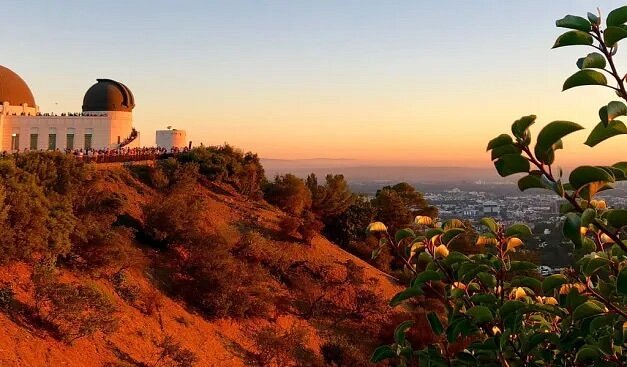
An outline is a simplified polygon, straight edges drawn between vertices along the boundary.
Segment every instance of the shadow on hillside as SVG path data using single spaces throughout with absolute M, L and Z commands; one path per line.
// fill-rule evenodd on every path
M 9 305 L 7 305 L 1 309 L 9 319 L 18 326 L 31 334 L 44 339 L 47 335 L 59 340 L 64 339 L 55 325 L 41 317 L 37 312 L 35 308 L 27 304 L 15 299 L 13 299 Z
M 111 350 L 118 360 L 133 366 L 140 367 L 150 367 L 150 365 L 146 363 L 142 362 L 136 360 L 127 353 L 123 351 L 116 345 L 112 341 L 107 341 L 107 346 L 109 350 Z M 117 362 L 110 362 L 104 365 L 107 367 L 112 366 L 110 367 L 118 366 Z

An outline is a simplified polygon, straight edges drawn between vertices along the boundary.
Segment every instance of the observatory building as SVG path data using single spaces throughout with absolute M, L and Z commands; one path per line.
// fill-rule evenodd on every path
M 40 112 L 30 89 L 21 77 L 6 67 L 0 66 L 0 151 L 14 152 L 30 150 L 38 150 L 115 149 L 123 147 L 140 147 L 139 134 L 132 126 L 132 111 L 135 106 L 134 96 L 128 87 L 121 83 L 110 79 L 100 79 L 85 92 L 81 112 L 73 113 L 63 113 L 59 115 Z
M 186 137 L 186 130 L 173 129 L 169 126 L 167 130 L 156 130 L 156 143 L 157 147 L 162 148 L 169 150 L 179 148 L 185 148 L 188 144 Z

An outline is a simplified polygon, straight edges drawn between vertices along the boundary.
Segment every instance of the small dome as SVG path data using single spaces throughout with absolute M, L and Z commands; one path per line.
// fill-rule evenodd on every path
M 91 111 L 120 111 L 131 112 L 135 106 L 134 97 L 130 89 L 120 82 L 108 79 L 97 79 L 97 83 L 90 87 L 85 94 L 82 107 L 84 112 Z
M 9 69 L 0 65 L 0 104 L 6 102 L 13 106 L 20 106 L 26 103 L 30 107 L 36 107 L 35 101 L 32 93 L 29 87 L 21 77 Z

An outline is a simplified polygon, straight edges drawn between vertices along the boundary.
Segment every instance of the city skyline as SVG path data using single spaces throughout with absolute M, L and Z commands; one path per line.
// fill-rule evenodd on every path
M 540 124 L 559 119 L 577 121 L 589 131 L 598 121 L 597 108 L 616 97 L 601 88 L 583 88 L 560 93 L 562 81 L 576 70 L 574 60 L 590 51 L 583 48 L 550 49 L 554 38 L 562 32 L 553 23 L 567 13 L 583 14 L 593 8 L 587 1 L 530 2 L 520 5 L 489 0 L 478 4 L 448 1 L 429 4 L 404 1 L 291 2 L 283 1 L 184 2 L 135 2 L 109 1 L 94 18 L 94 3 L 26 1 L 6 3 L 7 12 L 16 12 L 27 4 L 31 23 L 17 25 L 18 17 L 8 17 L 0 26 L 0 33 L 10 48 L 1 62 L 22 76 L 31 87 L 42 112 L 79 112 L 83 91 L 99 78 L 121 79 L 134 91 L 137 101 L 134 119 L 138 130 L 149 131 L 172 126 L 185 129 L 193 142 L 214 145 L 226 142 L 272 159 L 343 158 L 367 164 L 445 166 L 489 166 L 485 145 L 490 138 L 508 130 L 512 121 L 523 115 L 537 114 Z M 558 164 L 571 167 L 575 161 L 613 163 L 609 155 L 621 149 L 620 139 L 609 140 L 593 150 L 583 145 L 586 131 L 565 139 L 566 151 L 558 153 Z M 605 12 L 621 4 L 615 1 L 600 1 L 597 5 Z M 619 49 L 619 69 L 624 65 Z M 154 143 L 149 134 L 143 143 Z

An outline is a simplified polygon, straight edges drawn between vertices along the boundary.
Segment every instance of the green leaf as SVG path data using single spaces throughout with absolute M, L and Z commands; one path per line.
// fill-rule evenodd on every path
M 623 7 L 618 8 L 611 11 L 608 15 L 606 21 L 607 26 L 618 26 L 623 25 L 626 21 L 627 23 L 627 6 L 623 6 Z
M 394 339 L 397 344 L 404 344 L 405 340 L 405 336 L 408 330 L 414 325 L 415 321 L 413 320 L 406 320 L 397 326 L 394 332 Z
M 528 160 L 519 154 L 505 154 L 498 159 L 494 163 L 496 169 L 499 174 L 503 177 L 518 173 L 524 173 L 529 172 L 530 168 L 530 164 Z
M 593 222 L 596 216 L 596 210 L 591 208 L 585 209 L 581 216 L 581 225 L 582 227 L 586 227 Z
M 489 217 L 485 217 L 480 220 L 480 224 L 481 224 L 485 226 L 494 234 L 498 231 L 498 226 L 496 220 L 492 218 Z
M 617 42 L 627 37 L 627 30 L 622 27 L 610 26 L 606 28 L 603 34 L 604 40 L 607 46 L 607 47 L 611 47 L 615 46 Z
M 570 15 L 566 15 L 565 17 L 556 21 L 556 26 L 559 27 L 572 29 L 579 30 L 584 32 L 588 32 L 591 30 L 591 26 L 590 22 L 586 19 L 582 17 Z
M 431 312 L 427 314 L 427 318 L 434 334 L 439 335 L 443 333 L 444 329 L 438 317 L 434 312 Z
M 627 209 L 614 209 L 607 212 L 606 218 L 608 222 L 612 227 L 617 228 L 621 228 L 627 226 Z
M 574 31 L 569 31 L 559 36 L 555 42 L 552 48 L 557 48 L 566 46 L 579 45 L 593 45 L 593 39 L 591 35 L 585 32 L 577 30 L 572 30 Z
M 567 78 L 563 85 L 562 92 L 575 87 L 591 85 L 607 85 L 607 80 L 604 74 L 597 71 L 588 69 L 580 70 L 568 78 Z
M 531 236 L 532 232 L 530 228 L 526 225 L 521 223 L 517 223 L 512 225 L 506 229 L 505 234 L 505 235 L 509 237 L 514 236 L 520 238 L 527 238 Z
M 542 283 L 542 289 L 544 294 L 548 294 L 555 289 L 566 283 L 567 283 L 567 279 L 564 275 L 560 274 L 554 274 L 545 278 Z
M 627 179 L 627 174 L 622 170 L 618 168 L 610 166 L 598 166 L 601 168 L 607 171 L 614 177 L 616 181 L 619 181 Z
M 563 235 L 574 243 L 576 248 L 580 247 L 582 243 L 582 236 L 580 231 L 581 223 L 580 218 L 577 214 L 573 213 L 568 213 L 565 215 L 566 219 L 563 228 Z
M 536 157 L 546 163 L 549 154 L 548 153 L 553 151 L 553 147 L 564 137 L 576 131 L 584 129 L 581 125 L 568 121 L 553 121 L 545 126 L 538 135 L 536 145 L 534 149 Z
M 590 259 L 587 263 L 583 272 L 585 276 L 590 276 L 599 269 L 606 266 L 611 263 L 607 258 L 601 257 L 595 257 Z
M 407 238 L 413 238 L 416 236 L 412 229 L 408 229 L 410 228 L 407 228 L 399 230 L 395 233 L 395 241 L 398 243 L 404 239 Z
M 442 229 L 438 228 L 430 228 L 430 229 L 426 231 L 425 236 L 428 239 L 430 239 L 444 232 Z
M 594 182 L 606 182 L 611 183 L 615 181 L 615 178 L 607 171 L 599 167 L 591 166 L 581 166 L 576 168 L 570 173 L 569 178 L 569 183 L 572 185 L 573 189 L 577 190 L 585 186 Z
M 494 275 L 486 272 L 481 272 L 477 274 L 477 278 L 487 287 L 495 287 L 496 285 L 496 279 Z
M 541 179 L 541 173 L 533 172 L 526 176 L 525 176 L 518 180 L 518 187 L 520 191 L 523 191 L 534 188 L 546 188 Z
M 460 228 L 455 228 L 448 230 L 442 235 L 441 240 L 445 245 L 447 245 L 453 240 L 465 232 L 465 230 Z
M 511 300 L 513 301 L 506 301 L 501 307 L 499 311 L 501 318 L 504 318 L 517 311 L 520 309 L 525 307 L 525 305 L 523 302 L 515 300 Z
M 595 68 L 598 69 L 604 69 L 606 65 L 606 60 L 603 55 L 595 52 L 589 54 L 585 57 L 578 59 L 577 66 L 581 69 Z
M 576 352 L 575 361 L 579 363 L 590 364 L 590 365 L 600 359 L 602 355 L 598 348 L 591 346 L 585 345 Z
M 387 359 L 394 358 L 396 357 L 396 353 L 394 351 L 390 346 L 384 345 L 385 346 L 380 346 L 376 348 L 371 357 L 370 360 L 373 363 L 377 363 L 383 361 Z
M 513 277 L 511 284 L 512 286 L 521 287 L 526 287 L 531 289 L 535 292 L 539 291 L 542 287 L 542 283 L 537 279 L 531 277 L 523 276 L 518 276 L 514 278 Z
M 618 162 L 611 166 L 613 167 L 622 170 L 627 176 L 627 162 Z
M 419 287 L 410 287 L 398 293 L 390 300 L 389 305 L 392 307 L 394 307 L 406 300 L 424 294 L 423 290 Z
M 484 306 L 475 306 L 468 309 L 466 313 L 472 317 L 475 323 L 479 325 L 487 323 L 493 320 L 493 316 L 489 308 Z
M 412 282 L 412 287 L 422 287 L 426 282 L 431 281 L 437 281 L 442 279 L 442 275 L 439 273 L 435 271 L 429 270 L 425 270 L 417 275 L 415 279 Z
M 617 293 L 624 296 L 627 296 L 627 266 L 624 266 L 619 273 L 616 281 Z
M 510 266 L 510 270 L 513 272 L 517 272 L 535 270 L 537 269 L 537 265 L 535 263 L 524 261 L 511 261 Z
M 486 151 L 488 151 L 497 147 L 505 145 L 509 145 L 513 143 L 512 137 L 506 134 L 502 134 L 491 140 L 488 144 Z
M 573 319 L 576 321 L 593 316 L 600 314 L 605 312 L 605 307 L 601 304 L 595 301 L 588 300 L 576 308 L 573 313 Z
M 600 19 L 598 16 L 592 13 L 588 12 L 587 15 L 588 20 L 593 24 L 599 25 L 601 20 Z
M 608 139 L 618 135 L 627 134 L 627 126 L 622 122 L 618 120 L 614 120 L 607 123 L 599 122 L 591 132 L 586 141 L 585 144 L 591 147 L 593 147 L 602 142 Z
M 530 115 L 528 116 L 524 116 L 514 122 L 511 127 L 511 130 L 514 136 L 521 141 L 528 143 L 529 135 L 528 128 L 534 123 L 536 119 L 536 115 Z
M 504 145 L 498 146 L 491 150 L 491 160 L 495 160 L 506 154 L 520 154 L 522 150 L 513 144 L 507 144 L 509 145 Z

